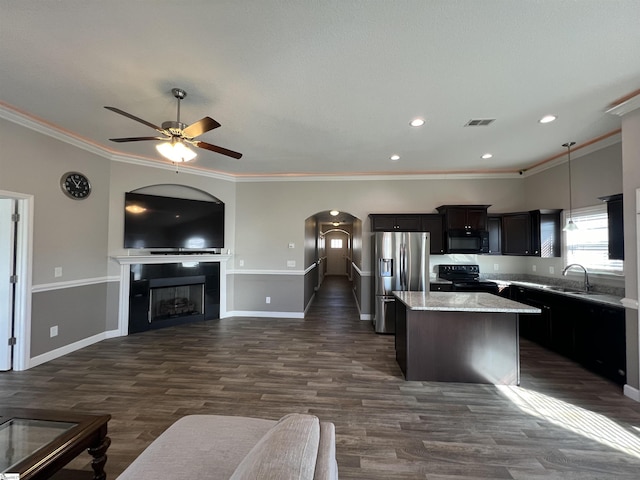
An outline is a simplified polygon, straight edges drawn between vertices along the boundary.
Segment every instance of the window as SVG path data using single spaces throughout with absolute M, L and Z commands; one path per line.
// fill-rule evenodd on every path
M 332 238 L 330 244 L 330 248 L 335 249 L 342 249 L 343 247 L 343 240 L 340 238 Z
M 581 264 L 589 270 L 598 273 L 623 274 L 623 260 L 608 260 L 608 220 L 606 203 L 595 206 L 573 209 L 571 213 L 571 217 L 578 228 L 577 230 L 565 232 L 566 236 L 565 249 L 565 257 L 568 265 L 574 263 Z M 565 212 L 565 217 L 569 214 Z

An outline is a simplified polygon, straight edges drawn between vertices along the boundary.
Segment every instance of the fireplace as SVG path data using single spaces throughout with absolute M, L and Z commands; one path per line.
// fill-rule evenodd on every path
M 130 266 L 129 312 L 128 333 L 134 333 L 194 322 L 220 318 L 220 263 L 181 262 L 165 264 L 135 264 Z
M 159 322 L 184 317 L 192 317 L 199 316 L 202 320 L 204 317 L 204 312 L 205 276 L 195 276 L 193 277 L 185 277 L 165 279 L 154 279 L 149 282 L 150 291 L 149 300 L 149 323 Z

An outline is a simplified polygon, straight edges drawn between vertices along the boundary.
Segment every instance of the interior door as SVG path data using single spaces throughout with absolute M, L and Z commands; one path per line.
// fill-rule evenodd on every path
M 348 241 L 348 237 L 346 233 L 334 231 L 327 234 L 326 239 L 327 265 L 327 275 L 347 275 L 346 266 L 347 251 Z
M 14 255 L 15 225 L 11 218 L 15 210 L 15 201 L 12 199 L 0 198 L 0 372 L 12 369 L 12 348 L 9 344 L 9 340 L 12 336 L 13 326 L 14 284 L 10 282 L 10 278 L 14 273 Z

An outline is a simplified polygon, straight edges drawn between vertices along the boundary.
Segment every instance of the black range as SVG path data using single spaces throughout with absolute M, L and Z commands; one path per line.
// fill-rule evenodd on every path
M 438 266 L 438 278 L 444 280 L 452 282 L 452 291 L 483 292 L 498 293 L 498 286 L 495 282 L 480 280 L 480 270 L 478 265 L 452 264 L 442 264 Z

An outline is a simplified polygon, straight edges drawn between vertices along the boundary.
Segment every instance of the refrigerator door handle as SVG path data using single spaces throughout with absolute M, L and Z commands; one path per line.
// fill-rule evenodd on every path
M 430 285 L 429 284 L 430 280 L 428 274 L 429 276 L 429 253 L 430 243 L 428 240 L 428 234 L 421 234 L 421 253 L 420 257 L 421 261 L 420 266 L 419 290 L 424 292 L 429 290 Z
M 405 244 L 400 244 L 399 253 L 400 251 L 400 290 L 406 290 L 406 248 Z

